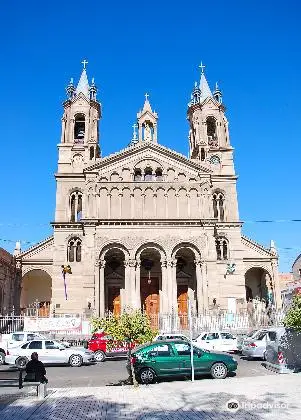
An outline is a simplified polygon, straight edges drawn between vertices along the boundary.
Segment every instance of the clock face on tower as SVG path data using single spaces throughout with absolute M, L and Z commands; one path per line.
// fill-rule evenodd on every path
M 210 158 L 210 164 L 214 165 L 218 165 L 220 164 L 220 160 L 219 156 L 215 155 L 212 155 Z

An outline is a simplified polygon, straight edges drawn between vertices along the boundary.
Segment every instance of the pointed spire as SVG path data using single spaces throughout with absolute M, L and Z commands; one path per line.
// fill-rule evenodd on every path
M 72 99 L 74 95 L 75 91 L 75 87 L 73 82 L 73 78 L 71 78 L 69 83 L 66 89 L 66 94 L 67 92 L 68 99 Z
M 79 93 L 83 93 L 88 99 L 90 98 L 89 91 L 90 89 L 86 71 L 86 64 L 88 64 L 87 60 L 82 60 L 83 68 L 81 76 L 75 92 L 77 96 Z
M 97 90 L 98 90 L 96 85 L 95 83 L 94 76 L 92 79 L 91 86 L 89 90 L 90 94 L 90 99 L 94 101 L 96 101 Z
M 138 124 L 134 123 L 132 127 L 133 129 L 133 136 L 129 145 L 129 146 L 133 146 L 138 143 L 139 139 L 138 141 L 137 133 L 136 129 L 138 128 Z
M 152 109 L 150 103 L 148 99 L 149 95 L 148 93 L 145 93 L 145 100 L 142 112 L 148 111 L 152 112 Z
M 222 93 L 219 87 L 217 82 L 216 81 L 215 88 L 215 89 L 213 93 L 213 97 L 220 103 L 222 103 Z
M 13 254 L 15 256 L 16 256 L 20 255 L 21 251 L 21 241 L 17 241 L 15 247 Z
M 201 64 L 199 67 L 201 70 L 201 74 L 199 87 L 201 91 L 201 95 L 200 99 L 203 100 L 207 98 L 208 97 L 212 97 L 212 94 L 207 81 L 204 73 L 205 65 L 202 64 L 202 61 Z

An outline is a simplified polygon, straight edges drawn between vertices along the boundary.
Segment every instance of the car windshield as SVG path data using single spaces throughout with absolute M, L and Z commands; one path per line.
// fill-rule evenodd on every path
M 253 338 L 256 340 L 261 340 L 266 336 L 267 332 L 265 331 L 259 331 Z

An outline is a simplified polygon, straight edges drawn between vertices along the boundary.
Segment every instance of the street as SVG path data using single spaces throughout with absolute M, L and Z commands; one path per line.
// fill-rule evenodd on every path
M 94 365 L 87 366 L 83 366 L 79 368 L 72 368 L 68 366 L 46 366 L 47 374 L 49 381 L 49 387 L 62 388 L 99 386 L 114 385 L 118 385 L 127 378 L 126 366 L 126 359 L 120 360 L 107 360 L 102 363 L 98 363 Z M 262 376 L 267 375 L 276 375 L 276 374 L 266 369 L 262 364 L 262 360 L 254 360 L 250 361 L 246 360 L 239 355 L 234 355 L 234 356 L 238 362 L 238 368 L 236 374 L 237 377 Z

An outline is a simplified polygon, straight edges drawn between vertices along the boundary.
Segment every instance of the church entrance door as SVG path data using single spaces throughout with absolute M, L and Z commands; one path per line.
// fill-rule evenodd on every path
M 148 283 L 149 279 L 146 277 L 141 277 L 141 299 L 142 309 L 148 316 L 156 318 L 156 316 L 159 312 L 159 278 L 150 277 L 151 283 Z M 155 323 L 155 318 L 154 321 Z
M 177 288 L 177 296 L 178 310 L 178 314 L 180 318 L 180 323 L 182 328 L 187 328 L 187 324 L 188 324 L 187 320 L 188 306 L 188 285 L 178 285 Z
M 113 313 L 116 316 L 120 315 L 121 311 L 121 305 L 120 292 L 120 288 L 115 286 L 109 286 L 108 291 L 108 307 L 109 311 Z

